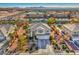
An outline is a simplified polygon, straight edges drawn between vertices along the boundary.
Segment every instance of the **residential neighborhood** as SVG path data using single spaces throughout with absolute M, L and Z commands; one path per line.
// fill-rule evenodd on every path
M 59 8 L 51 7 L 32 7 L 20 8 L 22 7 L 14 8 L 8 8 L 10 7 L 2 8 L 0 6 L 0 55 L 74 55 L 79 54 L 79 8 L 71 8 L 73 7 L 67 8 L 67 7 L 62 8 L 58 7 Z

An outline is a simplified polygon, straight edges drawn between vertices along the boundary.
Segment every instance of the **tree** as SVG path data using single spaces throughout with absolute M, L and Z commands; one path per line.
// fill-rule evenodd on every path
M 62 44 L 62 49 L 66 50 L 65 49 L 67 48 L 66 45 Z
M 26 47 L 27 43 L 27 39 L 26 36 L 22 35 L 19 37 L 19 42 L 18 43 L 19 47 L 18 45 L 20 51 L 23 52 L 25 52 L 27 48 Z
M 12 36 L 12 33 L 9 33 L 9 36 Z
M 49 24 L 54 24 L 56 22 L 54 18 L 49 18 L 47 22 Z
M 20 46 L 18 46 L 20 51 L 22 52 L 26 52 L 28 49 L 28 34 L 27 36 L 28 32 L 27 34 L 28 29 L 27 31 L 28 26 L 27 25 L 23 27 L 23 30 L 25 30 L 25 34 L 24 32 L 23 34 L 19 36 L 19 38 L 18 45 Z
M 29 22 L 32 22 L 32 18 L 29 18 Z
M 28 28 L 28 26 L 24 26 L 23 29 L 27 30 Z
M 66 52 L 69 53 L 69 51 L 70 50 L 66 49 Z

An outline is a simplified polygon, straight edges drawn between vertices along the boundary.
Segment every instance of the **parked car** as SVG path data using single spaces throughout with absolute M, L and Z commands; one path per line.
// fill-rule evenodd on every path
M 4 51 L 1 47 L 0 49 L 0 54 L 1 56 L 4 52 Z
M 4 34 L 0 32 L 0 42 L 4 41 L 5 39 L 6 41 L 6 37 L 3 35 Z

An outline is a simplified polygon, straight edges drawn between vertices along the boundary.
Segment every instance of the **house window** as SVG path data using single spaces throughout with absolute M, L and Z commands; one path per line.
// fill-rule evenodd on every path
M 74 32 L 74 36 L 78 36 L 78 33 L 76 32 Z
M 49 33 L 51 31 L 47 30 L 46 32 Z
M 43 33 L 43 30 L 38 30 L 38 33 Z

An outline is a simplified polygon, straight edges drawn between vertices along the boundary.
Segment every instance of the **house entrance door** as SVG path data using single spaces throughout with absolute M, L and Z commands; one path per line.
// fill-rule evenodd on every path
M 45 49 L 47 45 L 51 44 L 50 43 L 49 39 L 38 39 L 38 43 L 37 41 L 38 45 L 38 48 L 41 49 Z

